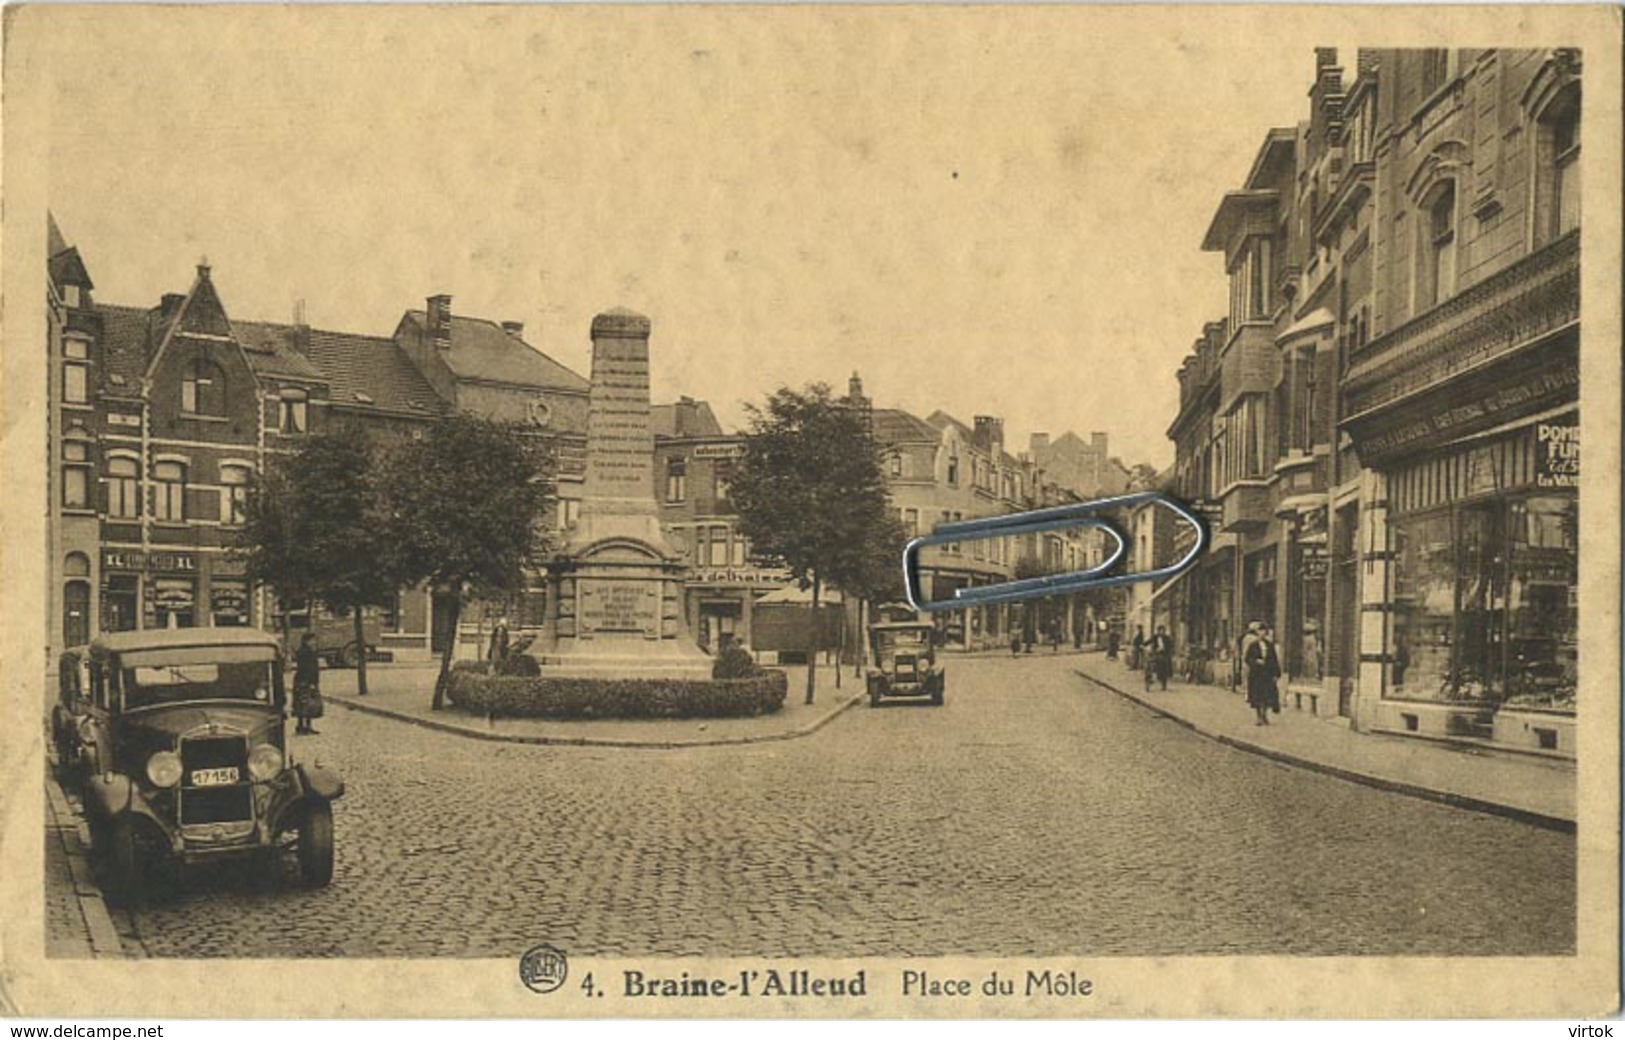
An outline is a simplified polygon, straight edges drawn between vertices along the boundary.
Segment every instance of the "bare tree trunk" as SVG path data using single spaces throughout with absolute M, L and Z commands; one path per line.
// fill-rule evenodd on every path
M 441 668 L 436 683 L 432 703 L 432 710 L 438 711 L 443 708 L 454 653 L 458 635 L 461 607 L 461 595 L 453 595 L 450 599 L 450 615 L 447 640 L 442 653 Z
M 842 688 L 842 656 L 844 655 L 847 639 L 846 598 L 843 590 L 840 620 L 840 627 L 838 633 L 837 650 L 834 665 L 835 684 L 838 691 Z
M 859 596 L 856 601 L 855 631 L 854 636 L 857 641 L 854 654 L 854 678 L 861 678 L 864 674 L 864 667 L 866 663 L 867 635 L 863 619 L 866 599 Z
M 819 608 L 821 585 L 820 579 L 815 575 L 812 586 L 812 624 L 810 634 L 810 647 L 808 655 L 808 667 L 805 697 L 805 704 L 810 705 L 814 703 L 814 695 L 817 655 L 820 643 L 819 634 L 820 623 Z
M 368 694 L 367 677 L 367 650 L 362 607 L 358 604 L 352 607 L 357 660 L 357 687 L 358 695 L 364 696 Z

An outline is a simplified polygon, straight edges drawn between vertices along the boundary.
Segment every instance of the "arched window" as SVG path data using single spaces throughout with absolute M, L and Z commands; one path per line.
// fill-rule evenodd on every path
M 1530 151 L 1530 227 L 1532 247 L 1539 248 L 1577 229 L 1580 218 L 1580 171 L 1579 162 L 1581 99 L 1581 68 L 1580 51 L 1560 48 L 1551 50 L 1525 89 L 1521 100 L 1533 132 L 1533 145 Z
M 222 417 L 225 413 L 225 377 L 219 366 L 206 357 L 199 356 L 194 358 L 183 374 L 181 386 L 181 409 L 182 413 Z
M 1454 181 L 1442 181 L 1426 196 L 1423 203 L 1423 219 L 1419 222 L 1422 239 L 1418 253 L 1416 309 L 1418 313 L 1437 304 L 1455 292 L 1457 262 L 1456 190 Z
M 1537 153 L 1540 166 L 1537 175 L 1537 246 L 1553 240 L 1580 226 L 1580 86 L 1575 83 L 1560 93 L 1542 113 L 1537 135 Z

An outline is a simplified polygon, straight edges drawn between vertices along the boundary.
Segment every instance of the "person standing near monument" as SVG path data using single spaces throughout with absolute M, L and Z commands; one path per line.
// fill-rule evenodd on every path
M 489 648 L 488 657 L 495 668 L 507 659 L 510 644 L 510 635 L 507 617 L 503 616 L 498 619 L 493 629 Z

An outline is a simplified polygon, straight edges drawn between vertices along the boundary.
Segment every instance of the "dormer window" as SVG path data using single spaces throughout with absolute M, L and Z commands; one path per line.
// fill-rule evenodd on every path
M 225 378 L 218 366 L 205 357 L 197 357 L 183 375 L 181 386 L 181 412 L 190 415 L 223 416 L 225 412 Z
M 280 433 L 287 435 L 301 435 L 308 431 L 308 417 L 307 412 L 308 396 L 304 390 L 285 390 L 280 393 L 279 404 L 279 417 L 278 428 Z

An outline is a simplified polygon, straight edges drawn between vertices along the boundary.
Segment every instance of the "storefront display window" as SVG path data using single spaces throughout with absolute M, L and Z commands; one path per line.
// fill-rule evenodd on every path
M 1578 618 L 1577 604 L 1577 506 L 1573 497 L 1541 496 L 1512 504 L 1509 544 L 1507 706 L 1574 711 L 1577 676 Z
M 1387 696 L 1396 699 L 1472 703 L 1493 708 L 1501 705 L 1573 711 L 1576 667 L 1577 502 L 1573 496 L 1504 497 L 1392 519 L 1395 585 Z
M 1450 513 L 1444 512 L 1394 523 L 1395 569 L 1393 639 L 1389 691 L 1393 697 L 1424 700 L 1447 699 L 1452 690 L 1451 681 L 1456 575 Z
M 210 591 L 213 624 L 217 627 L 237 627 L 250 625 L 249 590 L 246 581 L 216 579 Z

